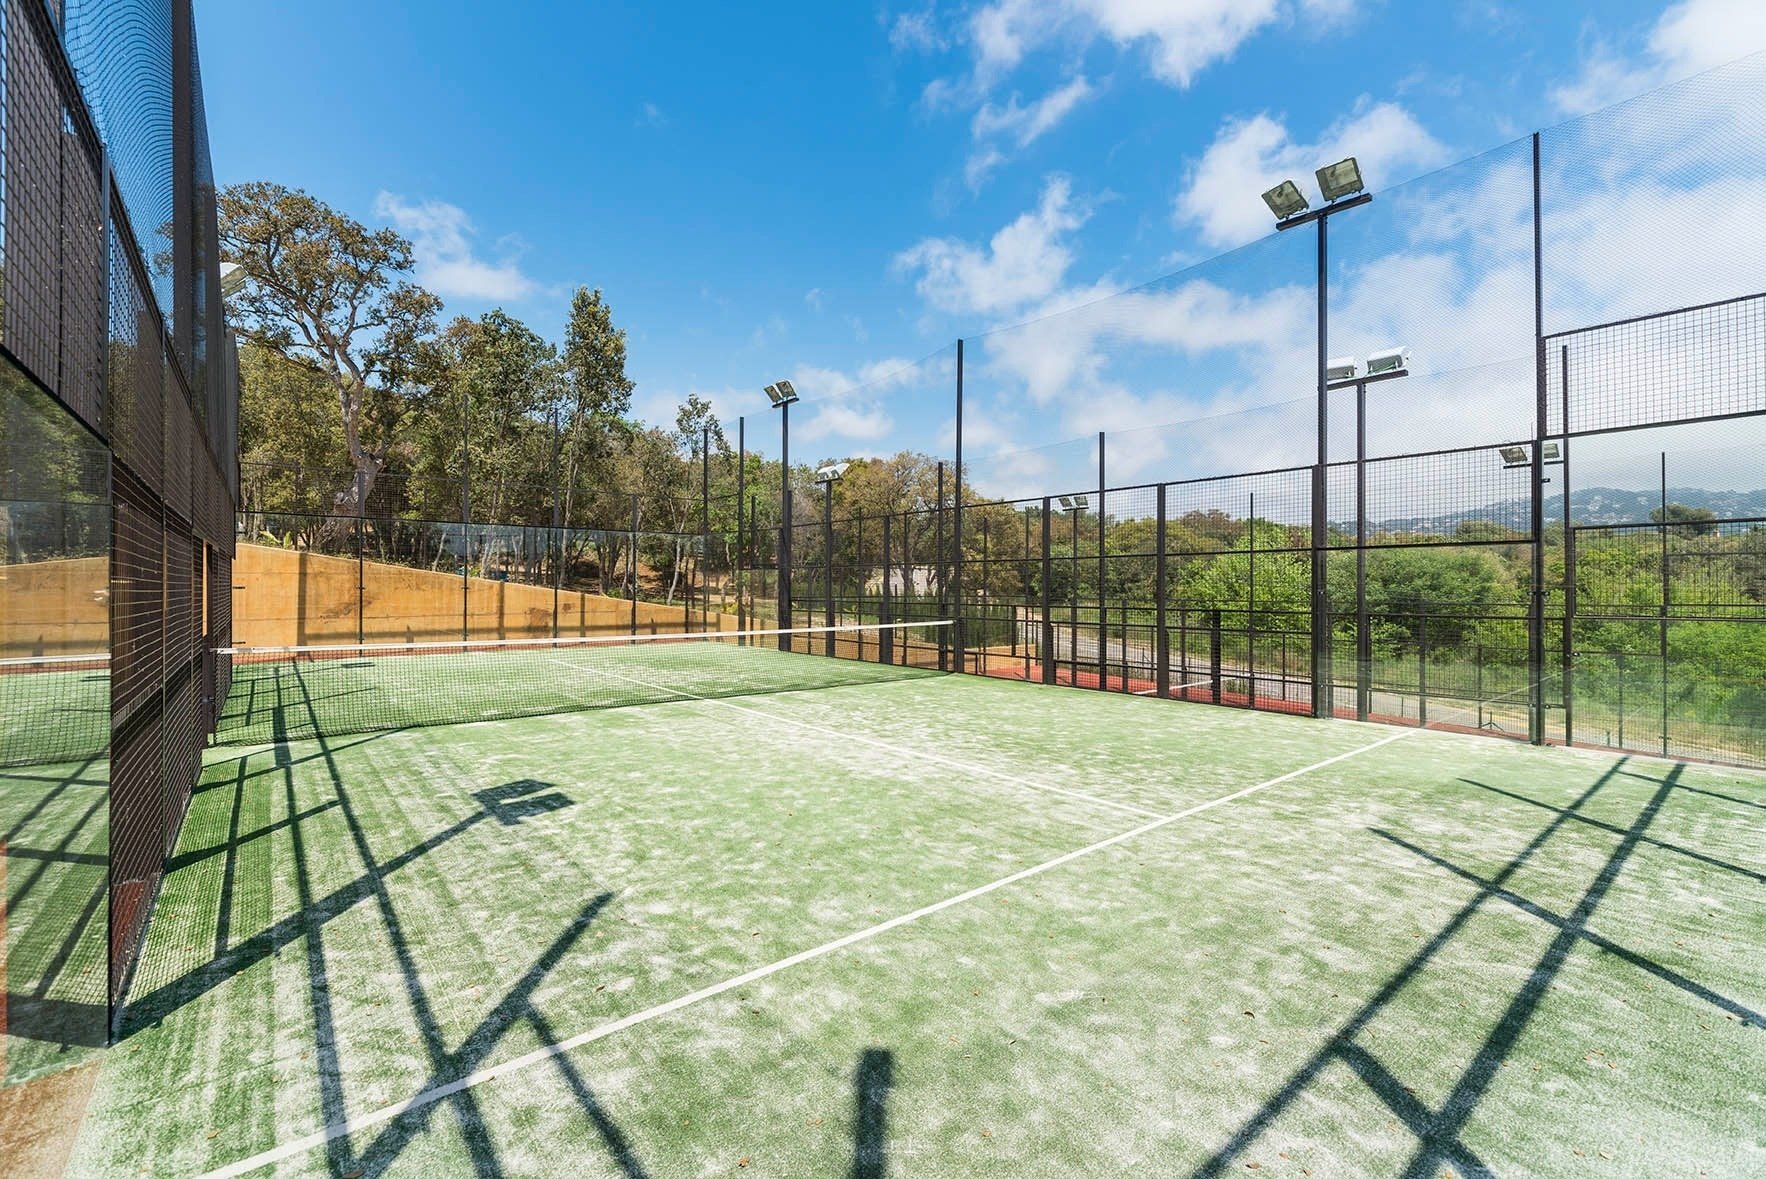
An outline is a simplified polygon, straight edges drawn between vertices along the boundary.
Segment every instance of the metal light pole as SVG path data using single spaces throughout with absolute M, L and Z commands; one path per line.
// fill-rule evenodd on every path
M 462 593 L 462 642 L 469 641 L 470 576 L 471 478 L 470 455 L 470 395 L 462 382 L 461 402 L 462 412 L 461 430 L 463 471 L 462 490 L 462 538 L 461 551 Z
M 1358 165 L 1353 157 L 1318 170 L 1317 177 L 1327 205 L 1307 212 L 1307 202 L 1290 179 L 1262 195 L 1265 202 L 1278 219 L 1277 231 L 1285 231 L 1310 223 L 1316 224 L 1317 354 L 1317 456 L 1312 478 L 1311 647 L 1311 690 L 1314 717 L 1331 716 L 1331 651 L 1326 573 L 1328 436 L 1328 218 L 1333 214 L 1369 203 L 1373 198 L 1363 188 Z
M 1370 356 L 1365 374 L 1352 357 L 1328 362 L 1327 377 L 1339 378 L 1328 381 L 1327 392 L 1333 392 L 1352 387 L 1356 390 L 1356 465 L 1355 469 L 1356 503 L 1356 642 L 1357 646 L 1356 715 L 1358 720 L 1367 721 L 1371 708 L 1371 630 L 1366 597 L 1367 512 L 1366 499 L 1366 391 L 1369 384 L 1406 377 L 1409 373 L 1407 349 L 1395 348 Z
M 773 407 L 781 410 L 781 525 L 778 552 L 778 606 L 779 650 L 791 651 L 789 631 L 791 623 L 791 535 L 793 515 L 789 455 L 789 405 L 799 399 L 790 381 L 783 380 L 765 387 L 765 391 Z
M 746 494 L 745 477 L 745 417 L 738 417 L 737 478 L 736 510 L 737 516 L 736 549 L 732 572 L 736 598 L 739 633 L 747 630 L 745 594 L 746 590 L 745 568 L 746 564 L 746 529 L 748 525 L 745 521 Z M 746 638 L 739 640 L 745 645 Z
M 844 475 L 850 464 L 842 462 L 818 468 L 815 479 L 824 489 L 823 535 L 824 549 L 823 571 L 824 575 L 824 617 L 825 633 L 824 654 L 831 658 L 836 654 L 833 578 L 832 486 Z

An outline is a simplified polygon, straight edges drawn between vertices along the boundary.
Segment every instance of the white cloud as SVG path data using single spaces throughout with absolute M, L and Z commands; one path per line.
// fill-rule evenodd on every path
M 1058 175 L 1047 180 L 1038 207 L 1021 215 L 994 235 L 985 251 L 955 238 L 927 238 L 897 256 L 894 265 L 899 272 L 917 272 L 916 289 L 929 303 L 946 312 L 994 315 L 1013 311 L 1055 292 L 1073 259 L 1065 238 L 1089 219 L 1090 211 L 1072 197 L 1070 181 Z
M 1246 39 L 1281 16 L 1285 8 L 1279 0 L 998 0 L 979 9 L 970 20 L 968 34 L 974 51 L 976 80 L 984 86 L 1014 69 L 1031 50 L 1061 37 L 1081 47 L 1102 37 L 1121 49 L 1146 48 L 1151 74 L 1165 82 L 1186 89 L 1201 70 L 1232 55 Z M 1322 15 L 1345 16 L 1354 0 L 1303 0 L 1300 9 Z
M 890 27 L 889 40 L 892 48 L 898 52 L 935 52 L 945 49 L 948 44 L 938 24 L 935 11 L 931 6 L 922 10 L 899 13 Z
M 1673 80 L 1701 72 L 1750 53 L 1766 49 L 1766 5 L 1756 0 L 1681 0 L 1665 9 L 1651 30 L 1641 54 L 1630 60 L 1607 41 L 1597 41 L 1585 55 L 1578 76 L 1551 90 L 1551 99 L 1565 113 L 1580 114 L 1606 106 Z
M 964 172 L 965 185 L 973 192 L 979 191 L 993 171 L 1006 161 L 1007 157 L 996 147 L 989 145 L 971 152 L 966 162 Z
M 1292 178 L 1309 189 L 1312 170 L 1322 163 L 1353 155 L 1362 161 L 1364 177 L 1371 189 L 1407 172 L 1435 167 L 1448 159 L 1448 151 L 1404 107 L 1391 103 L 1369 104 L 1364 100 L 1351 115 L 1329 126 L 1316 144 L 1296 142 L 1284 124 L 1266 113 L 1226 123 L 1190 173 L 1189 184 L 1176 200 L 1175 220 L 1195 226 L 1203 240 L 1213 246 L 1234 246 L 1264 235 L 1272 228 L 1268 213 L 1258 196 L 1284 178 Z
M 813 288 L 805 293 L 804 300 L 814 311 L 821 312 L 824 308 L 826 303 L 824 292 L 819 288 Z
M 536 291 L 536 284 L 526 276 L 512 258 L 494 263 L 476 257 L 472 242 L 476 231 L 468 215 L 459 207 L 436 199 L 413 203 L 395 194 L 382 191 L 375 200 L 375 215 L 387 220 L 412 242 L 418 280 L 437 295 L 487 301 L 518 300 Z
M 668 116 L 658 105 L 651 101 L 647 101 L 642 104 L 640 112 L 635 122 L 640 127 L 661 128 L 667 126 L 670 121 Z
M 1027 106 L 1020 105 L 1019 95 L 1014 93 L 1003 108 L 989 103 L 976 112 L 972 122 L 972 135 L 978 140 L 998 135 L 1008 136 L 1020 147 L 1026 146 L 1056 126 L 1081 103 L 1094 94 L 1095 90 L 1083 74 Z

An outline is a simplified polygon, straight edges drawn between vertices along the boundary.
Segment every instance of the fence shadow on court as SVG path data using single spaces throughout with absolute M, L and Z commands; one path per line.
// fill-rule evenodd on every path
M 1422 1179 L 1449 1165 L 1466 1176 L 1490 1176 L 1494 1171 L 1463 1142 L 1463 1131 L 1577 945 L 1588 945 L 1618 957 L 1699 1000 L 1711 1004 L 1754 1027 L 1766 1027 L 1765 1016 L 1589 929 L 1589 922 L 1635 851 L 1643 844 L 1674 852 L 1732 872 L 1738 868 L 1646 834 L 1679 785 L 1685 764 L 1675 764 L 1662 776 L 1641 775 L 1621 758 L 1566 808 L 1522 798 L 1555 813 L 1545 826 L 1493 876 L 1485 877 L 1379 828 L 1371 833 L 1477 889 L 1473 896 L 1394 973 L 1214 1154 L 1191 1173 L 1196 1179 L 1225 1176 L 1286 1111 L 1294 1107 L 1331 1064 L 1345 1064 L 1418 1141 L 1401 1174 L 1408 1179 Z M 1437 1109 L 1430 1109 L 1359 1040 L 1374 1020 L 1491 900 L 1514 907 L 1557 931 Z M 1621 838 L 1569 914 L 1559 913 L 1507 887 L 1542 848 L 1570 823 L 1591 823 Z M 1656 787 L 1633 821 L 1622 827 L 1581 813 L 1596 796 L 1621 776 L 1647 782 Z
M 476 791 L 477 809 L 394 856 L 378 858 L 336 754 L 386 735 L 382 733 L 346 743 L 317 741 L 293 745 L 281 738 L 269 749 L 269 768 L 249 754 L 232 760 L 232 769 L 201 785 L 201 793 L 231 787 L 225 836 L 209 846 L 181 850 L 168 861 L 168 876 L 223 856 L 211 957 L 182 974 L 132 999 L 127 1010 L 125 1035 L 140 1031 L 263 960 L 299 943 L 312 987 L 313 1054 L 324 1124 L 337 1132 L 323 1144 L 331 1174 L 375 1175 L 387 1171 L 429 1127 L 438 1109 L 452 1112 L 476 1175 L 501 1175 L 507 1170 L 487 1131 L 473 1085 L 458 1085 L 488 1064 L 498 1044 L 516 1027 L 525 1023 L 600 1140 L 607 1156 L 628 1179 L 644 1179 L 648 1174 L 631 1140 L 608 1112 L 533 999 L 542 982 L 564 961 L 615 895 L 604 891 L 586 903 L 456 1047 L 447 1047 L 438 1014 L 387 881 L 410 865 L 486 822 L 510 828 L 575 804 L 552 783 L 524 778 Z M 342 1129 L 349 1115 L 331 991 L 336 984 L 325 941 L 329 924 L 366 903 L 376 911 L 430 1070 L 411 1103 L 357 1150 Z M 276 834 L 286 839 L 296 905 L 268 928 L 234 944 L 230 923 L 243 848 Z M 887 1102 L 894 1080 L 893 1054 L 885 1048 L 867 1048 L 853 1072 L 852 1179 L 880 1179 L 887 1174 Z M 321 894 L 315 883 L 328 856 L 304 826 L 317 819 L 343 823 L 346 837 L 364 870 L 351 881 Z M 280 786 L 283 817 L 254 827 L 246 824 L 250 791 L 272 775 Z M 322 762 L 331 797 L 303 806 L 298 796 L 297 766 Z

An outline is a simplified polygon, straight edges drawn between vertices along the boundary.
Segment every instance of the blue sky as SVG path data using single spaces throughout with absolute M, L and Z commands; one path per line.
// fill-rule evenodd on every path
M 416 242 L 422 278 L 460 314 L 502 306 L 556 339 L 571 287 L 602 286 L 627 332 L 639 411 L 659 421 L 691 390 L 768 432 L 759 385 L 792 374 L 806 397 L 806 446 L 827 454 L 938 446 L 948 430 L 948 355 L 902 378 L 885 376 L 950 344 L 1168 274 L 1267 234 L 1261 188 L 1352 151 L 1379 190 L 1578 114 L 1766 46 L 1766 6 L 1751 0 L 1493 2 L 1489 0 L 991 0 L 969 4 L 528 3 L 197 0 L 214 166 L 222 183 L 264 178 L 302 187 L 371 223 L 394 223 Z M 1285 400 L 1289 386 L 1244 359 L 1264 336 L 1253 330 L 1212 360 L 1183 345 L 1198 378 L 1157 389 L 1124 376 L 1090 407 L 1072 395 L 1103 380 L 1083 363 L 1032 373 L 977 350 L 973 454 L 1035 446 L 1097 428 L 1127 429 Z M 1220 289 L 1159 288 L 1231 336 L 1241 319 L 1283 328 L 1304 271 L 1287 245 L 1265 244 L 1242 254 Z M 1462 290 L 1484 276 L 1458 273 L 1442 296 L 1441 319 L 1460 318 Z M 1151 346 L 1173 343 L 1139 328 L 1127 334 Z

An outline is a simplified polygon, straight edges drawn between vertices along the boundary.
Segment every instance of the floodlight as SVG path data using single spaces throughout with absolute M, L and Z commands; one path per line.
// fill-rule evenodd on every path
M 1285 180 L 1277 186 L 1264 193 L 1262 198 L 1278 220 L 1284 220 L 1308 209 L 1308 202 L 1292 180 Z
M 773 407 L 777 407 L 782 403 L 776 385 L 769 385 L 765 387 L 764 391 L 770 403 Z
M 235 264 L 230 264 L 222 269 L 220 278 L 222 296 L 227 298 L 237 294 L 245 285 L 247 278 L 247 274 L 243 266 Z
M 1528 447 L 1516 445 L 1500 447 L 1499 452 L 1504 462 L 1511 465 L 1525 465 L 1529 460 Z
M 1355 380 L 1359 371 L 1359 366 L 1355 357 L 1346 357 L 1334 358 L 1328 361 L 1326 369 L 1326 378 L 1328 382 L 1338 382 Z
M 840 462 L 821 467 L 817 470 L 815 477 L 817 482 L 826 483 L 831 483 L 838 480 L 844 475 L 850 464 L 846 462 Z
M 1088 508 L 1088 498 L 1084 495 L 1076 495 L 1072 497 L 1072 505 L 1075 509 L 1083 511 Z
M 789 380 L 780 380 L 777 384 L 779 393 L 784 402 L 788 403 L 798 400 L 798 396 L 792 384 Z
M 1409 358 L 1408 348 L 1396 347 L 1370 354 L 1367 363 L 1367 373 L 1370 377 L 1394 373 L 1408 368 Z
M 1333 202 L 1342 197 L 1363 191 L 1364 185 L 1357 160 L 1352 156 L 1336 163 L 1317 169 L 1315 174 L 1322 194 L 1327 202 Z
M 1559 443 L 1548 441 L 1543 444 L 1542 451 L 1542 457 L 1544 461 L 1549 462 L 1560 460 L 1560 452 Z
M 779 408 L 797 400 L 797 395 L 790 382 L 782 380 L 773 385 L 766 386 L 764 390 L 773 408 Z
M 1058 501 L 1059 507 L 1063 510 L 1071 510 L 1073 506 L 1071 498 L 1067 496 L 1059 496 Z

